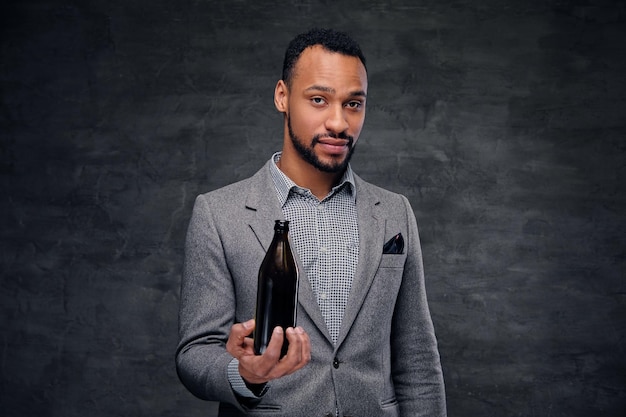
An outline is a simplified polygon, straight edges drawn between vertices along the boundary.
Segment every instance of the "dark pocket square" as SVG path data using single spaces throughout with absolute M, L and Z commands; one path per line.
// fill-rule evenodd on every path
M 398 234 L 385 243 L 383 247 L 383 254 L 402 254 L 404 246 L 404 240 L 400 232 Z

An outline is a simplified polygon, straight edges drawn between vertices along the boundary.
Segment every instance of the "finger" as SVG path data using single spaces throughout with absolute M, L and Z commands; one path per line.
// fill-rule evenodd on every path
M 255 325 L 254 318 L 245 322 L 234 324 L 231 330 L 231 334 L 234 335 L 237 341 L 242 344 L 246 336 L 248 336 L 253 332 Z
M 230 334 L 226 344 L 227 351 L 232 355 L 237 358 L 241 355 L 241 351 L 245 350 L 246 344 L 246 336 L 250 335 L 254 329 L 255 325 L 254 318 L 245 322 L 239 323 L 234 324 L 231 328 Z
M 243 328 L 244 336 L 249 336 L 253 331 L 255 327 L 255 322 L 254 318 L 249 320 L 241 323 L 241 327 Z
M 310 342 L 308 336 L 300 326 L 296 328 L 289 328 L 287 331 L 287 337 L 289 341 L 289 347 L 287 355 L 283 359 L 281 365 L 285 365 L 285 371 L 290 373 L 303 367 L 310 361 Z
M 284 338 L 284 332 L 281 326 L 276 326 L 273 331 L 270 340 L 266 349 L 262 356 L 265 358 L 265 362 L 270 363 L 274 366 L 279 361 Z
M 266 349 L 262 355 L 244 355 L 239 358 L 239 369 L 241 376 L 249 382 L 254 383 L 259 383 L 266 382 L 270 380 L 284 375 L 284 371 L 276 370 L 279 361 L 283 338 L 283 329 L 280 327 L 276 327 L 273 332 L 269 343 Z
M 306 364 L 310 362 L 311 358 L 311 346 L 310 339 L 308 335 L 302 327 L 295 328 L 299 334 L 302 341 L 302 359 L 300 368 L 305 366 Z
M 253 352 L 254 346 L 254 339 L 250 337 L 245 337 L 243 341 L 243 348 L 247 350 L 251 349 Z
M 272 370 L 277 364 L 280 358 L 281 349 L 283 341 L 283 330 L 280 326 L 274 327 L 274 329 L 267 347 L 262 355 L 255 355 L 248 357 L 244 357 L 240 358 L 240 363 L 246 368 L 254 372 L 258 376 L 264 376 L 269 375 Z M 253 345 L 253 340 L 247 338 L 243 343 Z

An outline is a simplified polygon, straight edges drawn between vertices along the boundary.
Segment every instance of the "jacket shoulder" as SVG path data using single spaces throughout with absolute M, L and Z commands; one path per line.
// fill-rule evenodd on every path
M 407 197 L 401 194 L 381 187 L 371 183 L 363 179 L 359 176 L 355 174 L 355 181 L 357 189 L 357 199 L 360 193 L 365 194 L 366 196 L 375 200 L 378 204 L 389 205 L 403 205 L 409 204 Z
M 234 203 L 239 204 L 244 201 L 250 192 L 261 188 L 266 183 L 269 176 L 267 172 L 267 166 L 265 166 L 251 176 L 247 178 L 201 194 L 197 196 L 197 200 L 203 200 L 209 202 L 213 205 L 230 204 Z

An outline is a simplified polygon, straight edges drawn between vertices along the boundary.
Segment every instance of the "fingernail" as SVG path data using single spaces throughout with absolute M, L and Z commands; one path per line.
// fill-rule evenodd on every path
M 278 326 L 276 328 L 275 326 L 274 333 L 278 334 L 282 334 L 283 330 L 282 327 Z

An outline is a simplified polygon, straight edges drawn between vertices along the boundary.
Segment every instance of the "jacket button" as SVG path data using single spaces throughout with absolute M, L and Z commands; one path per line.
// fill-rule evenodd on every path
M 339 360 L 336 358 L 334 358 L 333 362 L 333 366 L 335 369 L 339 368 L 339 364 L 340 364 Z

